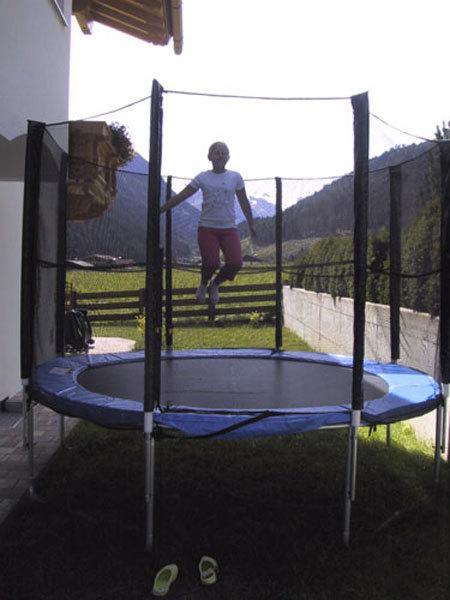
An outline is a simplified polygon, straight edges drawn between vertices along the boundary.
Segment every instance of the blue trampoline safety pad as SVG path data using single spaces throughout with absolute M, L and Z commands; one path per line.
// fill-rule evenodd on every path
M 300 352 L 277 352 L 259 349 L 215 350 L 163 351 L 161 365 L 161 404 L 153 410 L 154 425 L 190 436 L 216 436 L 232 439 L 298 433 L 328 427 L 350 425 L 351 418 L 352 357 Z M 82 418 L 107 427 L 122 429 L 143 429 L 144 365 L 143 351 L 125 354 L 77 355 L 56 358 L 37 367 L 33 372 L 31 390 L 36 400 L 62 414 Z M 397 364 L 385 364 L 368 360 L 364 364 L 363 390 L 365 401 L 361 422 L 366 425 L 395 422 L 421 415 L 436 408 L 440 399 L 440 386 L 433 378 L 417 370 Z

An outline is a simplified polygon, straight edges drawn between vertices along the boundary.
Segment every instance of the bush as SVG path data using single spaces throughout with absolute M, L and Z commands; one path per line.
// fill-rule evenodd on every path
M 401 284 L 401 305 L 411 309 L 436 315 L 438 311 L 439 301 L 439 273 L 429 274 L 440 269 L 440 208 L 438 199 L 427 203 L 418 213 L 416 217 L 402 232 L 402 260 L 401 273 L 416 277 L 403 277 Z M 317 292 L 324 292 L 336 297 L 353 297 L 353 239 L 348 236 L 329 236 L 318 241 L 303 255 L 297 261 L 298 270 L 292 281 L 293 285 Z M 387 228 L 379 231 L 369 234 L 367 257 L 368 272 L 366 300 L 376 303 L 389 304 L 389 233 Z

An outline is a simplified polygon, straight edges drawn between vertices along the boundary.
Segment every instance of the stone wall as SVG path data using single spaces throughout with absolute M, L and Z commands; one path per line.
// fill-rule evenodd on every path
M 286 326 L 305 340 L 318 352 L 349 355 L 353 354 L 353 300 L 348 298 L 334 298 L 329 295 L 286 286 L 283 290 L 284 322 Z M 428 314 L 420 313 L 407 309 L 401 309 L 400 324 L 401 335 L 400 342 L 400 363 L 416 368 L 429 374 L 438 379 L 438 318 L 431 318 Z M 385 362 L 390 362 L 390 339 L 389 306 L 366 303 L 366 335 L 365 357 Z M 410 421 L 419 436 L 429 442 L 435 439 L 435 411 L 422 417 Z

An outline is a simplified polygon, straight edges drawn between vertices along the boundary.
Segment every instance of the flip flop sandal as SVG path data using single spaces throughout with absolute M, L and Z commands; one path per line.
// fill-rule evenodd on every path
M 168 564 L 159 570 L 155 577 L 152 592 L 153 595 L 158 596 L 165 596 L 168 592 L 172 583 L 174 582 L 178 575 L 178 569 L 177 565 L 173 564 Z
M 199 569 L 200 577 L 202 584 L 207 585 L 211 585 L 217 582 L 218 567 L 218 563 L 214 558 L 207 556 L 202 556 L 199 563 Z

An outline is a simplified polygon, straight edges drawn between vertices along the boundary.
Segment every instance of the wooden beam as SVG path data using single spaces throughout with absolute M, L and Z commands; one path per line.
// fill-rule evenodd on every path
M 103 15 L 97 14 L 94 20 L 105 25 L 113 28 L 135 37 L 137 37 L 147 42 L 152 42 L 156 44 L 165 45 L 169 37 L 162 32 L 153 30 L 151 31 L 147 31 L 141 28 L 137 28 L 105 17 Z
M 80 27 L 83 33 L 88 35 L 92 34 L 92 29 L 91 6 L 92 0 L 73 0 L 72 7 L 72 12 L 75 16 Z
M 143 22 L 158 23 L 166 25 L 166 21 L 164 11 L 160 10 L 153 10 L 139 3 L 130 3 L 119 0 L 93 0 L 92 7 L 94 11 L 97 10 L 100 12 L 104 9 L 110 10 Z
M 138 16 L 131 15 L 116 11 L 106 6 L 100 5 L 96 3 L 91 10 L 91 14 L 95 20 L 98 16 L 102 16 L 110 20 L 115 23 L 120 23 L 138 30 L 144 31 L 148 31 L 154 28 L 157 30 L 166 31 L 161 19 L 158 19 L 153 17 L 149 20 L 142 19 Z

